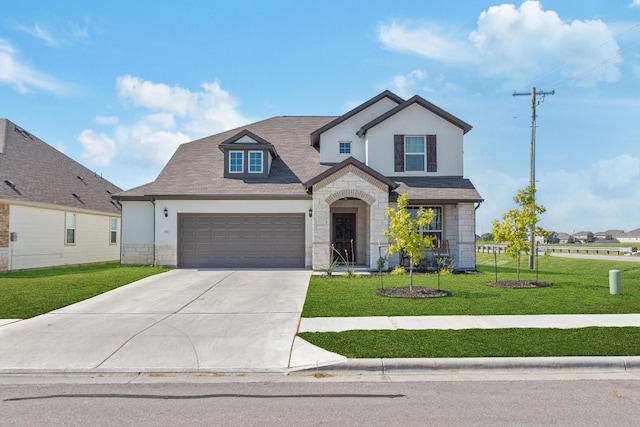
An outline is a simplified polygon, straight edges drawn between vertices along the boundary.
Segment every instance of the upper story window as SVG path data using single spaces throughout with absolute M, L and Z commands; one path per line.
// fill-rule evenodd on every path
M 65 245 L 74 245 L 76 242 L 76 214 L 67 212 L 65 215 Z
M 412 218 L 415 218 L 419 209 L 422 208 L 428 210 L 430 209 L 433 210 L 434 216 L 432 221 L 427 227 L 421 228 L 421 232 L 423 236 L 429 235 L 434 237 L 437 243 L 443 239 L 443 230 L 442 211 L 442 207 L 424 206 L 410 206 L 405 209 L 411 214 Z
M 263 151 L 249 151 L 249 162 L 248 169 L 250 173 L 263 173 Z
M 425 172 L 425 136 L 405 136 L 404 141 L 405 163 L 405 171 L 410 172 L 412 171 Z
M 241 151 L 229 151 L 229 172 L 234 173 L 240 173 L 244 172 L 244 153 Z
M 111 244 L 117 244 L 118 221 L 117 218 L 110 218 L 110 222 L 109 243 Z
M 347 155 L 351 154 L 351 141 L 340 141 L 339 144 L 339 154 L 343 155 Z

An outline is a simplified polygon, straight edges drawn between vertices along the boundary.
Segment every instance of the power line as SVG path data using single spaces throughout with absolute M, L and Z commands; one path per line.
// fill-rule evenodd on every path
M 530 93 L 523 93 L 513 92 L 512 96 L 531 96 L 531 130 L 530 153 L 530 185 L 533 190 L 533 203 L 535 203 L 535 142 L 536 120 L 536 107 L 540 102 L 544 101 L 544 97 L 547 95 L 555 95 L 555 90 L 548 92 L 537 90 L 534 86 Z M 535 228 L 532 224 L 530 231 L 530 242 L 529 265 L 530 270 L 534 270 L 535 253 L 534 255 L 535 245 Z M 543 100 L 538 100 L 539 95 Z

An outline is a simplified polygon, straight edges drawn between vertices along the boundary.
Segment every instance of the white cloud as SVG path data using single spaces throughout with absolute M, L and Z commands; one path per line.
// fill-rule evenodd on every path
M 124 161 L 129 164 L 148 167 L 161 167 L 165 165 L 180 144 L 187 142 L 191 140 L 189 136 L 181 132 L 169 132 L 164 130 L 160 130 L 143 122 L 130 127 L 121 127 L 116 134 L 116 138 L 118 142 L 121 155 Z
M 39 39 L 44 42 L 44 44 L 50 47 L 59 47 L 59 41 L 54 38 L 50 31 L 48 31 L 41 27 L 37 22 L 31 27 L 19 24 L 14 27 L 23 32 Z
M 478 72 L 486 75 L 511 79 L 512 84 L 523 84 L 540 75 L 557 72 L 577 85 L 592 85 L 601 81 L 612 82 L 621 78 L 618 66 L 622 61 L 619 47 L 610 28 L 600 20 L 592 20 L 565 22 L 553 11 L 544 11 L 539 1 L 525 1 L 517 8 L 511 4 L 490 7 L 479 15 L 476 29 L 468 34 L 466 39 L 434 25 L 427 25 L 412 28 L 396 22 L 380 26 L 379 38 L 385 46 L 400 51 L 414 53 L 436 61 L 452 64 L 477 67 Z
M 116 125 L 120 122 L 119 121 L 118 117 L 114 116 L 96 116 L 94 119 L 95 123 L 102 125 Z
M 640 227 L 640 220 L 635 213 L 640 211 L 640 158 L 624 154 L 612 158 L 599 160 L 585 169 L 573 171 L 562 171 L 540 174 L 537 183 L 537 200 L 548 209 L 541 217 L 541 225 L 547 229 L 569 233 L 584 230 L 595 232 L 610 229 L 622 229 L 627 231 Z M 492 220 L 501 218 L 502 213 L 514 207 L 513 197 L 518 190 L 528 185 L 528 180 L 517 180 L 507 174 L 489 171 L 472 178 L 474 183 L 485 200 L 477 212 L 478 233 L 485 233 L 490 231 Z
M 631 4 L 630 3 L 630 7 L 640 7 L 640 0 L 633 0 Z
M 467 42 L 461 39 L 457 39 L 457 35 L 448 33 L 446 29 L 433 24 L 411 29 L 404 25 L 394 21 L 390 24 L 384 24 L 380 26 L 379 33 L 379 38 L 383 44 L 391 49 L 413 53 L 422 56 L 447 63 L 467 63 L 471 55 L 470 47 Z
M 109 165 L 111 161 L 117 152 L 116 142 L 105 134 L 96 132 L 88 129 L 81 132 L 78 139 L 84 150 L 80 157 L 93 165 L 104 166 Z
M 59 94 L 63 94 L 69 90 L 65 85 L 53 78 L 26 65 L 21 63 L 17 58 L 17 52 L 7 40 L 0 39 L 0 84 L 5 84 L 10 86 L 20 93 L 27 93 L 34 89 Z
M 198 95 L 186 89 L 178 87 L 171 87 L 162 83 L 155 83 L 143 80 L 137 77 L 127 76 L 123 76 L 117 78 L 116 85 L 119 96 L 126 101 L 130 101 L 132 105 L 145 108 L 156 111 L 165 111 L 174 113 L 183 116 L 193 111 L 197 106 Z
M 403 75 L 397 75 L 392 78 L 390 86 L 393 92 L 404 98 L 408 98 L 416 94 L 417 90 L 417 85 L 422 82 L 427 78 L 427 74 L 422 70 L 417 69 Z
M 95 121 L 100 124 L 116 125 L 112 137 L 89 130 L 84 130 L 79 139 L 86 152 L 82 155 L 88 162 L 103 166 L 107 165 L 119 158 L 124 162 L 135 166 L 156 169 L 164 166 L 180 144 L 202 137 L 240 126 L 251 121 L 237 111 L 238 102 L 216 82 L 212 83 L 203 83 L 200 91 L 192 91 L 181 87 L 146 81 L 136 76 L 121 76 L 116 81 L 116 87 L 119 98 L 132 109 L 139 110 L 142 114 L 132 123 L 121 123 L 116 116 L 96 116 Z M 106 150 L 102 153 L 98 153 L 101 147 Z M 103 163 L 95 163 L 92 159 L 98 160 Z

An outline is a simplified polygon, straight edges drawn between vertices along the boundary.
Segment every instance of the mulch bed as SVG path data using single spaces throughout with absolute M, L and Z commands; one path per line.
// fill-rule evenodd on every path
M 538 288 L 549 287 L 553 285 L 547 282 L 531 281 L 519 280 L 521 281 L 506 281 L 490 282 L 486 285 L 507 289 L 525 289 Z
M 452 296 L 451 292 L 444 290 L 440 290 L 432 288 L 414 286 L 411 291 L 409 287 L 397 287 L 381 289 L 377 289 L 377 294 L 381 296 L 404 298 L 434 298 Z

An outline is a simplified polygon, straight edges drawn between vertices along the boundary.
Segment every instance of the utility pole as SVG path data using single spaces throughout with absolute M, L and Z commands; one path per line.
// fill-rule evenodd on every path
M 530 158 L 530 186 L 535 190 L 535 143 L 536 121 L 536 106 L 541 102 L 543 102 L 546 95 L 555 95 L 555 90 L 548 92 L 540 90 L 536 91 L 536 87 L 533 87 L 530 93 L 521 93 L 513 92 L 512 96 L 524 96 L 531 95 L 531 125 Z M 535 253 L 534 255 L 535 245 L 535 230 L 533 225 L 530 230 L 530 242 L 529 265 L 530 270 L 534 270 Z M 538 102 L 538 96 L 543 98 Z M 534 204 L 535 202 L 535 191 L 534 193 Z

